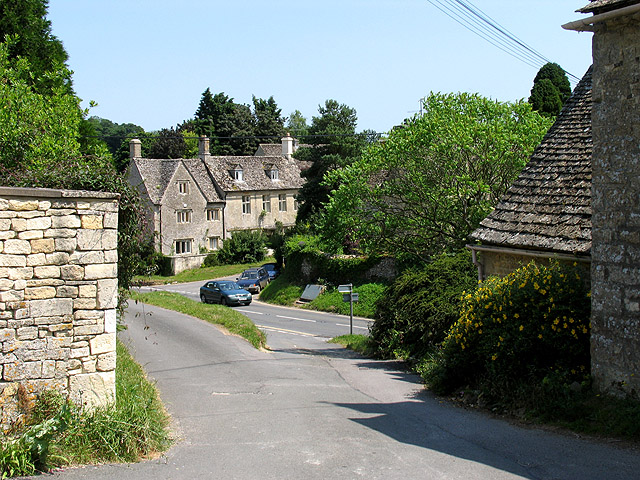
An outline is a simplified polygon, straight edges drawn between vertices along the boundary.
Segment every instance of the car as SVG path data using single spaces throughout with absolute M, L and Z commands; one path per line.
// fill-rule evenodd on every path
M 200 300 L 204 303 L 218 303 L 224 305 L 249 305 L 252 301 L 252 297 L 251 293 L 240 287 L 235 281 L 219 280 L 213 280 L 205 283 L 200 289 Z
M 262 265 L 262 269 L 263 267 L 267 272 L 269 276 L 271 281 L 277 277 L 280 273 L 280 270 L 277 264 L 278 263 L 267 263 Z
M 240 287 L 254 293 L 258 293 L 267 286 L 270 281 L 268 272 L 263 268 L 259 267 L 245 270 L 236 280 Z

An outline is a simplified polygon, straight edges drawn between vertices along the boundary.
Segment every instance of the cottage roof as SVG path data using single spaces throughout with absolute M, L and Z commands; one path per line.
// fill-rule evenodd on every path
M 589 255 L 591 247 L 591 159 L 592 147 L 591 124 L 591 92 L 592 80 L 590 68 L 577 86 L 553 125 L 540 144 L 534 151 L 528 163 L 492 213 L 482 221 L 479 228 L 472 233 L 471 238 L 487 245 L 583 255 Z
M 282 154 L 282 143 L 276 143 L 274 144 L 260 144 L 257 151 L 256 150 L 255 156 L 277 156 Z
M 291 189 L 297 189 L 302 186 L 303 180 L 300 175 L 300 168 L 296 160 L 287 158 L 281 155 L 275 156 L 208 156 L 205 160 L 205 164 L 222 190 L 226 192 L 239 191 L 261 191 Z M 242 181 L 235 180 L 230 172 L 239 167 L 242 171 Z M 277 168 L 278 174 L 277 179 L 272 179 L 269 175 L 269 171 Z
M 634 4 L 639 3 L 639 0 L 590 0 L 590 4 L 576 11 L 583 13 L 588 13 L 593 12 L 594 14 L 598 14 L 617 9 L 622 8 Z
M 208 202 L 214 203 L 222 201 L 216 190 L 202 161 L 198 159 L 158 159 L 134 158 L 133 161 L 136 166 L 145 185 L 151 202 L 157 205 L 161 203 L 163 197 L 179 166 L 182 164 L 190 174 Z

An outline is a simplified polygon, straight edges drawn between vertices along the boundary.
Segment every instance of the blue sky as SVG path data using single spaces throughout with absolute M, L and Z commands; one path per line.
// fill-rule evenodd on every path
M 419 110 L 419 99 L 433 92 L 474 92 L 506 102 L 528 97 L 537 69 L 517 60 L 468 31 L 425 0 L 235 0 L 231 1 L 205 0 L 50 0 L 49 12 L 53 33 L 62 41 L 70 57 L 69 66 L 73 70 L 75 91 L 87 104 L 90 99 L 99 103 L 90 113 L 120 123 L 136 123 L 148 131 L 173 126 L 194 116 L 202 93 L 208 86 L 213 93 L 223 92 L 239 103 L 251 104 L 252 94 L 263 99 L 272 95 L 286 116 L 298 108 L 309 121 L 317 112 L 318 105 L 331 98 L 357 109 L 359 131 L 366 129 L 385 132 Z M 587 4 L 588 0 L 471 0 L 473 4 L 543 55 L 580 78 L 591 64 L 591 34 L 566 31 L 560 25 L 585 16 L 574 11 Z

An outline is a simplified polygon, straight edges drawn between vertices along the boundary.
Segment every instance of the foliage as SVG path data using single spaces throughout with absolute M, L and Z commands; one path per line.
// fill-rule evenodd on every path
M 200 303 L 177 293 L 156 291 L 147 293 L 133 293 L 132 298 L 137 301 L 180 312 L 206 321 L 210 323 L 223 326 L 231 333 L 243 337 L 257 349 L 264 348 L 266 344 L 266 338 L 263 332 L 259 330 L 249 318 L 226 306 Z
M 590 295 L 581 278 L 580 270 L 553 262 L 548 266 L 537 265 L 533 262 L 502 278 L 493 277 L 485 280 L 475 292 L 464 294 L 460 317 L 451 329 L 443 343 L 439 368 L 433 372 L 433 386 L 440 391 L 448 391 L 484 378 L 486 382 L 507 384 L 516 380 L 539 382 L 555 372 L 567 376 L 573 380 L 582 381 L 588 373 L 590 338 Z
M 121 145 L 125 142 L 124 161 L 129 159 L 129 145 L 128 143 L 130 139 L 144 133 L 144 129 L 137 125 L 130 123 L 119 124 L 96 116 L 91 116 L 86 120 L 93 128 L 96 133 L 106 144 L 108 149 L 114 159 L 124 160 L 119 158 Z
M 0 442 L 0 470 L 2 477 L 20 475 L 31 475 L 38 470 L 43 471 L 54 466 L 83 463 L 126 462 L 136 461 L 153 453 L 165 450 L 171 443 L 168 430 L 169 419 L 158 397 L 157 390 L 146 378 L 142 369 L 119 341 L 117 345 L 116 384 L 116 402 L 103 407 L 87 410 L 73 403 L 54 391 L 45 391 L 38 397 L 32 410 L 27 413 L 25 426 Z
M 303 138 L 308 135 L 309 129 L 306 119 L 303 115 L 299 110 L 295 110 L 295 111 L 291 113 L 287 120 L 286 131 L 290 133 L 293 137 Z
M 187 144 L 183 135 L 172 128 L 164 128 L 154 134 L 154 138 L 149 153 L 149 158 L 162 159 L 171 159 L 186 158 Z
M 265 142 L 265 140 L 279 142 L 284 135 L 284 119 L 281 114 L 281 110 L 276 103 L 272 95 L 268 100 L 252 97 L 254 107 L 255 125 L 254 134 L 260 142 Z
M 218 259 L 222 264 L 243 263 L 259 262 L 265 258 L 266 254 L 266 237 L 262 232 L 245 230 L 246 231 L 237 231 L 232 234 L 231 238 L 225 240 L 222 247 L 217 253 Z
M 292 306 L 299 299 L 303 292 L 304 287 L 296 283 L 299 283 L 293 278 L 287 275 L 287 270 L 285 269 L 283 273 L 268 284 L 260 293 L 260 300 L 266 302 L 279 305 Z
M 342 335 L 329 340 L 329 343 L 333 343 L 342 345 L 347 348 L 363 355 L 369 356 L 373 354 L 373 346 L 370 338 L 366 335 L 354 334 Z
M 312 123 L 309 129 L 309 136 L 302 139 L 310 146 L 299 148 L 295 155 L 298 160 L 311 162 L 311 167 L 301 173 L 306 180 L 298 195 L 298 199 L 300 203 L 297 216 L 297 222 L 308 222 L 319 211 L 323 203 L 327 201 L 329 193 L 335 182 L 324 184 L 323 179 L 326 173 L 337 168 L 346 167 L 355 161 L 360 155 L 367 142 L 367 135 L 356 135 L 355 131 L 357 122 L 356 110 L 334 100 L 327 100 L 324 105 L 318 106 L 319 116 L 312 117 Z
M 209 253 L 208 253 L 204 260 L 202 265 L 201 268 L 205 268 L 214 267 L 220 265 L 220 261 L 218 258 L 217 252 L 211 252 Z
M 385 291 L 386 285 L 381 283 L 365 283 L 358 285 L 354 285 L 353 291 L 359 294 L 359 300 L 353 303 L 353 314 L 360 317 L 373 318 L 375 313 L 375 307 L 378 302 L 386 302 Z M 308 304 L 303 307 L 306 308 L 345 315 L 350 315 L 350 303 L 343 301 L 343 294 L 338 292 L 337 288 L 333 287 L 328 289 Z
M 471 253 L 467 250 L 463 250 L 452 256 L 444 254 L 436 257 L 432 263 L 405 271 L 386 290 L 376 305 L 375 322 L 371 329 L 371 337 L 378 354 L 384 357 L 419 357 L 443 341 L 449 329 L 459 317 L 460 307 L 460 298 L 463 292 L 474 289 L 477 285 L 477 271 L 471 260 Z
M 399 258 L 405 255 L 426 259 L 447 249 L 456 250 L 464 246 L 468 236 L 491 210 L 512 183 L 551 124 L 551 120 L 540 117 L 526 102 L 504 103 L 465 93 L 455 94 L 432 93 L 424 102 L 424 114 L 413 118 L 400 128 L 395 129 L 384 142 L 370 145 L 360 160 L 349 166 L 327 174 L 324 185 L 328 188 L 339 185 L 332 193 L 321 218 L 318 230 L 332 251 L 351 245 L 365 253 L 388 253 Z
M 8 36 L 18 35 L 17 41 L 10 43 L 9 48 L 9 58 L 14 60 L 19 57 L 28 61 L 33 75 L 25 79 L 30 87 L 33 87 L 35 92 L 41 95 L 56 95 L 60 89 L 66 94 L 72 94 L 71 72 L 65 68 L 68 56 L 61 41 L 52 34 L 50 21 L 46 19 L 48 8 L 48 0 L 3 0 L 0 4 L 0 43 Z M 61 76 L 50 76 L 54 72 L 61 72 Z
M 538 111 L 542 115 L 546 117 L 554 117 L 559 114 L 564 104 L 571 94 L 571 87 L 565 71 L 557 63 L 546 63 L 538 72 L 534 80 L 529 101 L 534 111 Z

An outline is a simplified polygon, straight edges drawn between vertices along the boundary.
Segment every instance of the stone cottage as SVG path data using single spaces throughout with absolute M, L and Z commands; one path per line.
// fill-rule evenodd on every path
M 300 163 L 292 157 L 298 145 L 292 137 L 284 136 L 281 145 L 265 144 L 260 146 L 254 156 L 213 156 L 209 154 L 209 141 L 205 136 L 200 139 L 198 159 L 151 159 L 141 158 L 140 142 L 132 139 L 129 181 L 139 188 L 147 203 L 148 224 L 154 227 L 157 249 L 166 255 L 171 255 L 174 273 L 201 265 L 207 251 L 217 250 L 233 232 L 241 230 L 253 230 L 274 231 L 279 223 L 284 227 L 292 226 L 295 222 L 297 211 L 296 195 L 303 182 Z

